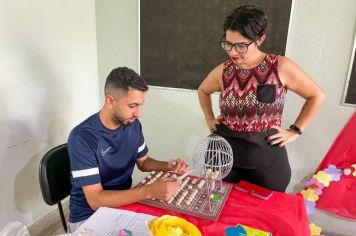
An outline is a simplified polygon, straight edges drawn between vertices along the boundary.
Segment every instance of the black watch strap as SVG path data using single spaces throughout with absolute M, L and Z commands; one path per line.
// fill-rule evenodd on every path
M 292 124 L 289 128 L 295 132 L 300 135 L 302 134 L 302 130 L 301 132 L 300 128 L 293 124 L 293 126 Z

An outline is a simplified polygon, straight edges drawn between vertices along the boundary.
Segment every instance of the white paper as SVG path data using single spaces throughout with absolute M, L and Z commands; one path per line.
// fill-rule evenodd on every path
M 132 231 L 133 235 L 146 236 L 152 236 L 147 226 L 147 222 L 157 217 L 151 215 L 129 211 L 111 208 L 104 207 L 100 207 L 92 216 L 75 231 L 75 233 L 78 233 L 85 229 L 93 230 L 96 236 L 117 236 L 120 229 L 127 229 Z

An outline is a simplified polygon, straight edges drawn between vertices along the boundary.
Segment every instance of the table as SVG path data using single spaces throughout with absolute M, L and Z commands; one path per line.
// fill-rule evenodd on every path
M 218 220 L 214 221 L 199 218 L 182 214 L 137 203 L 132 204 L 120 207 L 120 209 L 129 210 L 142 213 L 150 214 L 158 217 L 166 214 L 178 216 L 184 218 L 198 227 L 204 236 L 208 236 L 225 235 L 225 228 L 242 224 L 270 232 L 275 236 L 310 236 L 309 222 L 304 202 L 303 196 L 299 194 L 295 195 L 276 192 L 267 200 L 260 199 L 249 194 L 238 190 L 234 186 Z

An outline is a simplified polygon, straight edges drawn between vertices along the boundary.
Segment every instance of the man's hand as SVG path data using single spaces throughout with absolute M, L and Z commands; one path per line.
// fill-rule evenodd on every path
M 145 185 L 149 190 L 149 198 L 155 198 L 161 200 L 168 200 L 178 191 L 180 187 L 181 181 L 173 178 L 162 178 L 149 185 Z
M 186 164 L 184 160 L 180 159 L 176 159 L 174 160 L 170 160 L 168 163 L 168 169 L 169 171 L 173 171 L 179 173 L 183 173 L 190 169 L 189 168 L 187 164 Z

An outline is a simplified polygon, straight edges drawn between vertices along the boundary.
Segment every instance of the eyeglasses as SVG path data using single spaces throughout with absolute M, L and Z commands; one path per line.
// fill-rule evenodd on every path
M 233 47 L 238 53 L 242 53 L 243 54 L 247 52 L 248 51 L 248 47 L 255 41 L 251 41 L 250 43 L 238 43 L 232 44 L 231 42 L 227 41 L 226 40 L 224 36 L 220 42 L 220 44 L 223 50 L 227 51 L 231 51 Z

